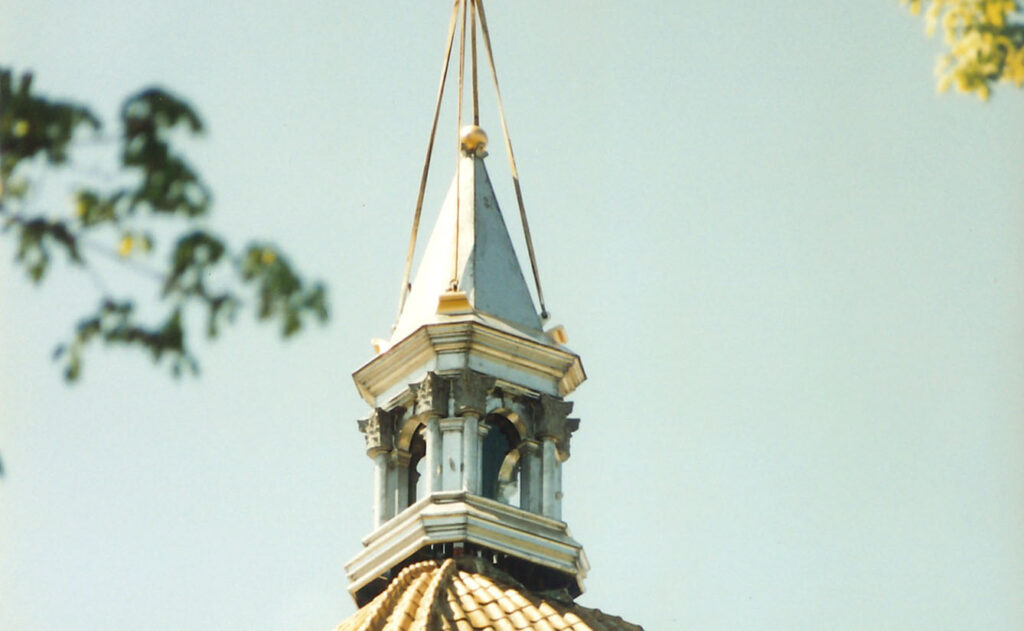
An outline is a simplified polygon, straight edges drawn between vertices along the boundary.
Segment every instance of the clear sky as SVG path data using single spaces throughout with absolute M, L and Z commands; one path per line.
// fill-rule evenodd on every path
M 590 378 L 572 397 L 582 421 L 565 474 L 564 515 L 593 565 L 582 601 L 658 630 L 1024 629 L 1024 93 L 1000 90 L 989 105 L 961 95 L 935 96 L 931 67 L 939 47 L 895 1 L 762 3 L 493 0 L 488 7 L 498 67 L 549 307 L 583 360 Z M 446 2 L 0 0 L 0 61 L 36 72 L 40 91 L 84 99 L 110 118 L 129 91 L 157 82 L 192 100 L 211 130 L 190 154 L 216 192 L 216 212 L 209 225 L 236 243 L 269 235 L 334 290 L 331 326 L 286 344 L 247 320 L 211 345 L 200 344 L 203 376 L 174 382 L 136 352 L 92 352 L 82 384 L 65 387 L 49 352 L 98 298 L 89 278 L 72 275 L 35 289 L 10 265 L 11 243 L 0 248 L 0 450 L 8 473 L 0 482 L 0 630 L 328 629 L 354 612 L 343 568 L 370 529 L 372 468 L 354 421 L 368 413 L 349 378 L 392 324 L 450 5 Z M 453 171 L 456 121 L 446 112 L 423 220 L 429 226 Z M 506 215 L 516 215 L 504 153 L 495 142 L 488 166 Z M 481 124 L 498 138 L 496 113 L 488 101 Z M 103 163 L 89 154 L 78 159 L 83 170 Z

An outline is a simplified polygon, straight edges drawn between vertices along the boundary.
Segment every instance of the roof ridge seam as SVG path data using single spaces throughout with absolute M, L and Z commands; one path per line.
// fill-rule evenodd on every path
M 437 567 L 435 561 L 425 561 L 413 564 L 401 570 L 384 591 L 375 600 L 377 606 L 372 615 L 367 619 L 366 623 L 362 628 L 370 631 L 383 628 L 395 607 L 384 605 L 396 599 L 400 600 L 407 586 L 424 572 L 429 570 L 431 566 Z
M 420 609 L 417 613 L 416 620 L 423 620 L 422 629 L 426 631 L 440 631 L 443 627 L 444 613 L 443 608 L 447 603 L 447 599 L 441 599 L 437 596 L 446 589 L 457 566 L 453 558 L 447 558 L 435 573 L 423 596 L 420 605 Z M 450 611 L 447 617 L 451 617 Z

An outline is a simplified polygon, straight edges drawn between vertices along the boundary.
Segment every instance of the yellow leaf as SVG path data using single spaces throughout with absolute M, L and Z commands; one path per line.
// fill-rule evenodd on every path
M 942 4 L 934 1 L 929 7 L 926 13 L 925 19 L 926 29 L 926 34 L 929 36 L 933 36 L 937 27 L 942 7 Z
M 1019 89 L 1024 83 L 1024 47 L 1007 53 L 1002 75 L 1002 79 L 1015 84 Z
M 990 2 L 985 3 L 985 17 L 989 23 L 996 27 L 1002 27 L 1004 23 L 1004 8 L 1002 2 Z
M 273 263 L 276 259 L 276 254 L 272 250 L 264 249 L 261 255 L 261 262 L 265 265 L 269 265 Z
M 133 249 L 134 245 L 134 241 L 131 235 L 126 235 L 121 239 L 118 250 L 118 254 L 122 257 L 126 257 L 130 254 Z

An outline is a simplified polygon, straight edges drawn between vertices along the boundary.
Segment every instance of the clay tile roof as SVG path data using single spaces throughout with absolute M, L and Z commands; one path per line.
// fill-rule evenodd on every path
M 523 629 L 537 629 L 545 631 L 643 631 L 641 627 L 594 609 L 583 607 L 569 600 L 531 592 L 495 567 L 479 559 L 467 558 L 458 560 L 449 559 L 442 562 L 424 561 L 406 567 L 391 582 L 385 590 L 338 627 L 335 631 L 517 631 Z

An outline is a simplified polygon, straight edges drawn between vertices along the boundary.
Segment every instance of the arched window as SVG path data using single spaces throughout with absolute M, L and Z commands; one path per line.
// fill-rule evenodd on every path
M 513 424 L 501 415 L 490 415 L 483 420 L 488 430 L 482 442 L 480 463 L 481 471 L 481 480 L 480 491 L 483 496 L 513 505 L 519 505 L 518 472 L 519 467 L 517 446 L 519 442 L 518 432 Z
M 423 475 L 426 462 L 425 456 L 426 446 L 423 434 L 424 428 L 421 424 L 415 431 L 410 442 L 409 451 L 411 455 L 408 467 L 408 484 L 407 491 L 408 505 L 411 505 L 427 495 L 427 478 Z

